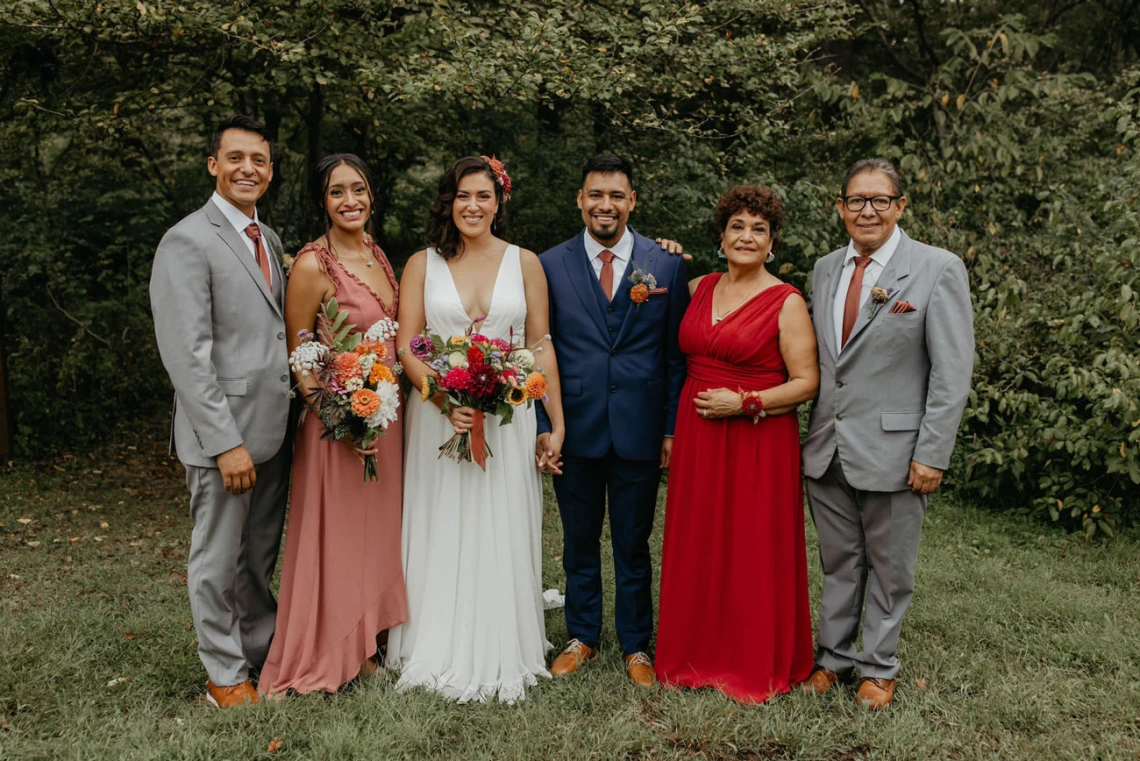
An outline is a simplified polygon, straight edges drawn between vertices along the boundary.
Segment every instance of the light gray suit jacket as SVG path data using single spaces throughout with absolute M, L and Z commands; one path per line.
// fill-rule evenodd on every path
M 947 251 L 920 243 L 903 233 L 899 245 L 875 285 L 887 290 L 894 289 L 889 300 L 873 312 L 872 298 L 862 308 L 843 352 L 837 352 L 833 308 L 846 246 L 818 260 L 812 276 L 811 305 L 819 350 L 820 388 L 811 411 L 808 435 L 803 445 L 804 474 L 810 478 L 822 478 L 837 450 L 847 482 L 856 489 L 876 491 L 906 490 L 911 461 L 946 470 L 969 392 L 974 360 L 973 314 L 966 270 L 960 258 Z M 909 301 L 917 310 L 903 315 L 889 312 L 898 301 Z
M 274 285 L 272 292 L 245 242 L 213 202 L 209 200 L 201 209 L 187 216 L 165 234 L 157 249 L 150 282 L 150 296 L 159 351 L 175 390 L 173 438 L 179 459 L 187 466 L 216 467 L 215 456 L 243 444 L 255 463 L 265 462 L 278 452 L 286 435 L 290 404 L 285 392 L 291 387 L 284 318 L 284 278 L 280 264 L 281 242 L 273 231 L 262 225 L 272 261 Z

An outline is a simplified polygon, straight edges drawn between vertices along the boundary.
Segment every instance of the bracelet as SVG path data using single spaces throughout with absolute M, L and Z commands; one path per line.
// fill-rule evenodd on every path
M 752 417 L 754 424 L 758 423 L 760 419 L 768 415 L 763 408 L 763 403 L 760 397 L 761 392 L 757 391 L 745 391 L 741 388 L 739 391 L 742 401 L 742 414 Z

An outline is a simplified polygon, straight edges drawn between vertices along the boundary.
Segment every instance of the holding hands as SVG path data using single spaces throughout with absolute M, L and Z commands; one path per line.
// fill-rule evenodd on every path
M 562 474 L 561 466 L 562 466 L 561 450 L 564 440 L 564 433 L 560 432 L 539 434 L 536 440 L 535 460 L 540 472 L 558 475 Z

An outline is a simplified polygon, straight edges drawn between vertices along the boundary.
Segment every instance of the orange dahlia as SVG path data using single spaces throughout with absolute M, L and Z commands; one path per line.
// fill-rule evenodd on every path
M 379 396 L 373 391 L 369 389 L 361 389 L 353 394 L 351 400 L 351 409 L 354 414 L 361 418 L 366 418 L 374 414 L 379 410 L 381 403 Z
M 529 398 L 534 399 L 542 399 L 546 394 L 546 380 L 544 375 L 539 372 L 532 372 L 527 377 L 524 385 Z
M 375 362 L 372 367 L 369 379 L 370 384 L 375 385 L 381 382 L 395 383 L 396 379 L 390 368 L 380 362 Z
M 384 360 L 388 354 L 385 344 L 380 341 L 368 341 L 366 340 L 357 345 L 355 351 L 359 357 L 371 353 L 375 354 L 378 360 Z
M 645 283 L 640 283 L 631 287 L 630 296 L 631 300 L 636 304 L 641 304 L 648 300 L 649 296 L 649 288 Z
M 342 386 L 346 386 L 350 380 L 354 378 L 363 380 L 363 376 L 358 357 L 354 352 L 345 352 L 337 355 L 332 361 L 332 374 L 336 381 Z

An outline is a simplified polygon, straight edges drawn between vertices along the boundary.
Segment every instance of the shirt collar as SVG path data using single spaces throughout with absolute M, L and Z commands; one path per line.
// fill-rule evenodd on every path
M 246 228 L 251 221 L 260 224 L 255 207 L 254 216 L 252 220 L 243 212 L 215 191 L 212 196 L 212 200 L 230 223 L 239 233 L 244 233 Z
M 583 232 L 585 248 L 589 260 L 595 260 L 601 252 L 607 250 L 614 254 L 615 258 L 624 264 L 631 258 L 634 245 L 634 238 L 627 226 L 616 244 L 608 248 L 599 243 L 590 235 L 588 229 Z
M 872 261 L 880 266 L 885 268 L 897 249 L 901 239 L 902 232 L 900 227 L 896 225 L 894 230 L 886 242 L 870 257 Z M 853 241 L 850 241 L 848 246 L 843 265 L 845 267 L 858 255 L 855 250 Z

